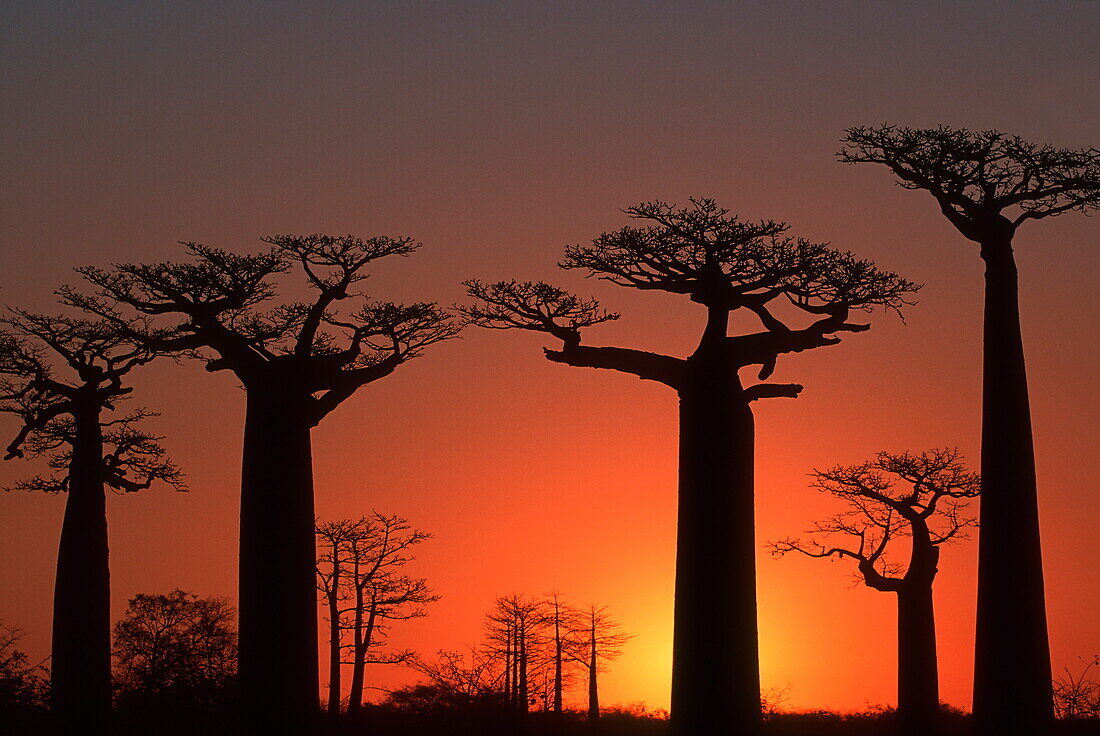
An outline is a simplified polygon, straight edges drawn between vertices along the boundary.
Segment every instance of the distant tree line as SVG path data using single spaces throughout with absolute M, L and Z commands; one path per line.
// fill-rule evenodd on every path
M 580 688 L 588 719 L 594 722 L 600 718 L 599 674 L 621 655 L 623 645 L 631 638 L 601 605 L 579 607 L 566 603 L 558 592 L 541 598 L 517 594 L 498 597 L 485 618 L 485 641 L 464 651 L 442 650 L 431 660 L 417 656 L 409 660 L 409 665 L 428 678 L 428 683 L 393 694 L 388 701 L 408 707 L 425 707 L 425 703 L 447 703 L 451 705 L 491 704 L 521 714 L 534 710 L 560 715 L 564 712 L 567 693 Z

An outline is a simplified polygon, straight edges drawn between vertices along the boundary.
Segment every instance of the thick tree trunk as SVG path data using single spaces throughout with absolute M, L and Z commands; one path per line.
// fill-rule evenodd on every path
M 598 720 L 600 716 L 600 710 L 598 692 L 598 684 L 597 680 L 598 674 L 598 665 L 597 644 L 595 634 L 595 628 L 593 627 L 590 645 L 590 660 L 588 664 L 589 673 L 588 692 L 588 718 L 590 722 L 594 722 Z
M 294 392 L 272 386 L 248 387 L 242 481 L 239 598 L 240 630 L 239 669 L 245 733 L 311 733 L 319 706 L 314 517 L 310 428 L 303 405 L 296 402 Z
M 980 519 L 977 620 L 975 662 L 974 714 L 983 733 L 1041 733 L 1052 717 L 1051 671 L 1046 616 L 1030 409 L 1019 318 L 1017 276 L 1010 239 L 1006 238 L 981 246 L 986 268 L 981 468 L 982 484 Z
M 755 568 L 754 504 L 754 430 L 752 413 L 743 397 L 735 366 L 728 365 L 720 345 L 725 333 L 725 316 L 712 313 L 704 343 L 688 361 L 688 374 L 680 395 L 679 503 L 678 515 L 671 712 L 673 731 L 677 736 L 754 734 L 760 726 L 760 700 Z
M 915 736 L 929 733 L 934 726 L 939 707 L 937 652 L 932 590 L 930 586 L 914 585 L 904 587 L 898 591 L 898 717 L 904 734 Z
M 328 710 L 330 714 L 336 715 L 340 714 L 342 689 L 341 676 L 341 640 L 339 598 L 340 573 L 336 542 L 333 542 L 333 572 L 331 582 L 331 587 L 328 593 L 329 633 L 329 679 Z
M 69 484 L 58 552 L 53 609 L 51 676 L 51 706 L 62 732 L 106 733 L 111 710 L 110 586 L 108 536 L 102 468 L 103 443 L 98 406 L 74 414 L 75 433 L 69 470 Z

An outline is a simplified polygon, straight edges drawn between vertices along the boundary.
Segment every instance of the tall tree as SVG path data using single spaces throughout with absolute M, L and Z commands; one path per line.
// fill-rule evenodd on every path
M 108 322 L 47 315 L 12 309 L 0 321 L 0 411 L 15 415 L 22 425 L 6 450 L 5 459 L 43 456 L 52 472 L 18 482 L 14 489 L 67 494 L 59 545 L 53 603 L 51 707 L 62 728 L 107 729 L 111 703 L 109 543 L 106 510 L 106 489 L 126 493 L 141 491 L 159 479 L 180 491 L 185 489 L 180 470 L 166 459 L 158 438 L 141 429 L 141 422 L 154 414 L 143 408 L 113 419 L 107 417 L 132 390 L 123 382 L 134 369 L 151 361 L 157 353 L 133 344 L 117 326 Z
M 560 717 L 563 710 L 563 693 L 565 686 L 566 674 L 564 670 L 570 630 L 575 622 L 578 612 L 572 607 L 563 602 L 559 593 L 553 592 L 547 598 L 545 602 L 546 623 L 549 641 L 552 647 L 553 672 L 552 691 L 552 709 L 555 715 Z
M 803 387 L 796 384 L 757 383 L 744 387 L 737 372 L 745 366 L 760 365 L 759 379 L 770 377 L 779 355 L 835 344 L 838 333 L 864 331 L 870 326 L 846 321 L 853 310 L 868 311 L 877 306 L 900 310 L 917 286 L 848 253 L 787 235 L 788 225 L 773 221 L 745 222 L 708 199 L 696 199 L 683 209 L 657 201 L 626 208 L 629 217 L 647 223 L 601 234 L 589 245 L 568 246 L 562 268 L 583 270 L 621 286 L 683 294 L 706 309 L 706 320 L 697 349 L 686 359 L 631 349 L 582 345 L 581 330 L 619 316 L 543 282 L 466 282 L 475 304 L 460 308 L 468 322 L 486 328 L 535 330 L 562 341 L 560 350 L 544 350 L 548 360 L 575 366 L 615 370 L 667 385 L 678 393 L 680 406 L 679 495 L 672 688 L 672 724 L 679 734 L 753 732 L 759 728 L 760 715 L 755 566 L 753 466 L 754 442 L 753 401 L 774 397 L 796 397 Z M 759 318 L 762 332 L 728 336 L 732 312 L 744 312 Z M 813 320 L 806 327 L 791 326 L 789 316 L 775 311 L 782 304 Z
M 528 713 L 532 702 L 533 680 L 545 674 L 545 667 L 549 660 L 544 651 L 547 617 L 544 601 L 517 594 L 498 597 L 487 617 L 488 640 L 498 654 L 503 652 L 508 672 L 507 679 L 506 702 L 521 713 Z
M 584 670 L 587 677 L 587 706 L 588 718 L 592 723 L 600 718 L 600 710 L 598 688 L 598 673 L 602 671 L 606 663 L 619 657 L 622 652 L 622 646 L 633 637 L 621 631 L 620 624 L 606 613 L 606 608 L 591 604 L 586 611 L 580 612 L 576 619 L 576 626 L 570 633 L 569 644 L 566 649 L 567 657 L 581 666 Z
M 847 129 L 839 159 L 847 163 L 873 163 L 887 166 L 903 188 L 925 190 L 933 196 L 940 211 L 963 237 L 978 244 L 985 271 L 982 444 L 980 470 L 983 482 L 979 544 L 978 603 L 975 659 L 974 714 L 987 734 L 1019 729 L 1039 732 L 1052 717 L 1051 672 L 1045 605 L 1031 419 L 1018 305 L 1018 275 L 1013 253 L 1013 239 L 1021 224 L 1070 212 L 1088 212 L 1100 206 L 1100 151 L 1094 148 L 1071 150 L 1036 144 L 996 131 L 975 131 L 945 127 L 918 129 L 886 125 Z
M 71 304 L 129 325 L 121 315 L 133 310 L 151 326 L 165 321 L 188 334 L 163 340 L 138 329 L 133 334 L 150 346 L 201 358 L 209 372 L 230 370 L 245 388 L 246 404 L 242 468 L 239 597 L 240 617 L 240 686 L 245 716 L 256 730 L 277 729 L 308 730 L 317 712 L 318 670 L 315 587 L 314 506 L 311 429 L 362 386 L 384 377 L 432 344 L 456 336 L 457 328 L 435 303 L 399 304 L 369 301 L 348 316 L 337 313 L 338 303 L 354 296 L 353 287 L 365 278 L 367 265 L 384 256 L 411 254 L 420 245 L 408 238 L 307 235 L 279 235 L 263 239 L 273 247 L 264 253 L 243 256 L 193 243 L 186 244 L 191 261 L 150 264 L 119 264 L 108 270 L 88 267 L 79 270 L 98 292 L 91 297 L 69 288 L 63 293 Z M 300 273 L 313 293 L 312 301 L 273 304 L 278 276 L 292 270 Z
M 795 551 L 816 558 L 847 558 L 857 563 L 858 578 L 873 589 L 896 594 L 898 610 L 898 716 L 906 734 L 933 734 L 939 707 L 937 654 L 932 585 L 938 571 L 941 545 L 966 538 L 966 530 L 977 523 L 967 512 L 967 502 L 979 495 L 980 479 L 964 467 L 957 450 L 939 449 L 916 454 L 879 452 L 875 459 L 861 464 L 814 471 L 812 486 L 846 503 L 847 510 L 815 525 L 808 540 L 789 537 L 767 545 L 776 557 Z M 890 544 L 899 537 L 908 538 L 908 561 L 903 564 L 890 556 Z
M 330 714 L 337 715 L 341 712 L 342 694 L 342 652 L 343 648 L 342 617 L 343 605 L 348 597 L 346 578 L 348 561 L 348 543 L 356 531 L 357 522 L 350 520 L 318 521 L 316 527 L 318 549 L 317 564 L 317 585 L 322 597 L 326 612 L 329 640 L 329 676 L 327 709 Z
M 410 651 L 382 652 L 390 622 L 422 617 L 427 614 L 422 606 L 440 599 L 428 589 L 426 580 L 402 574 L 401 569 L 414 559 L 412 549 L 433 536 L 429 533 L 413 529 L 405 518 L 373 512 L 370 516 L 357 520 L 354 532 L 346 543 L 348 599 L 349 605 L 341 611 L 341 631 L 350 633 L 351 641 L 347 646 L 351 653 L 352 677 L 348 700 L 348 713 L 357 713 L 363 706 L 366 664 L 392 664 L 403 662 L 410 656 Z

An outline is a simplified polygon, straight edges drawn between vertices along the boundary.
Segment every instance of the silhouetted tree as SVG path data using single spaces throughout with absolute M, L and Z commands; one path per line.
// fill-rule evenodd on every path
M 507 670 L 501 657 L 494 647 L 471 647 L 465 652 L 450 650 L 440 650 L 433 662 L 414 655 L 408 658 L 406 664 L 429 679 L 430 685 L 434 690 L 430 701 L 434 703 L 468 703 L 479 700 L 485 702 L 503 704 L 505 700 L 503 685 Z
M 342 657 L 343 641 L 341 624 L 342 604 L 347 600 L 346 568 L 348 561 L 348 543 L 352 535 L 356 534 L 357 522 L 350 520 L 316 522 L 316 533 L 318 546 L 317 569 L 318 589 L 322 595 L 327 615 L 329 639 L 329 675 L 327 708 L 330 714 L 340 714 L 342 699 Z
M 706 309 L 707 318 L 697 350 L 684 359 L 639 350 L 582 345 L 581 330 L 619 317 L 601 309 L 595 301 L 582 299 L 542 282 L 466 282 L 475 304 L 459 308 L 469 323 L 488 328 L 534 330 L 561 339 L 562 349 L 544 351 L 549 360 L 575 366 L 612 369 L 676 389 L 680 400 L 680 456 L 672 700 L 673 726 L 682 734 L 744 732 L 757 729 L 760 715 L 756 602 L 753 479 L 754 428 L 751 401 L 773 397 L 797 397 L 801 385 L 762 383 L 743 387 L 737 371 L 742 367 L 760 364 L 759 378 L 770 377 L 779 355 L 835 344 L 837 333 L 864 331 L 869 326 L 847 322 L 850 312 L 880 306 L 898 310 L 917 286 L 850 254 L 786 235 L 788 225 L 770 220 L 752 224 L 731 216 L 711 199 L 701 199 L 682 209 L 656 201 L 627 208 L 629 217 L 648 223 L 602 234 L 589 245 L 569 246 L 561 267 L 584 270 L 621 286 L 683 294 Z M 760 333 L 728 336 L 730 314 L 739 311 L 756 316 L 764 328 Z M 807 327 L 793 327 L 776 308 L 784 305 L 813 320 Z
M 33 664 L 24 652 L 20 649 L 19 644 L 24 635 L 23 630 L 8 625 L 0 620 L 0 724 L 12 724 L 27 711 L 44 706 L 48 693 L 48 669 L 42 664 Z
M 70 303 L 112 320 L 129 308 L 154 325 L 165 319 L 188 334 L 165 341 L 136 330 L 149 346 L 202 358 L 208 371 L 231 370 L 246 390 L 246 410 L 242 470 L 240 561 L 240 684 L 245 715 L 256 729 L 306 730 L 317 712 L 318 669 L 311 429 L 362 386 L 381 378 L 434 343 L 455 336 L 457 330 L 445 312 L 432 303 L 400 304 L 370 301 L 346 317 L 336 312 L 337 303 L 355 295 L 351 288 L 366 277 L 365 268 L 378 257 L 411 254 L 420 245 L 409 238 L 281 235 L 263 239 L 273 247 L 270 251 L 243 256 L 193 243 L 185 244 L 193 260 L 146 265 L 120 264 L 108 270 L 86 267 L 79 270 L 98 290 L 91 298 L 69 288 L 64 292 Z M 276 294 L 275 278 L 293 269 L 302 274 L 314 295 L 312 301 L 270 305 Z
M 587 711 L 590 722 L 600 718 L 600 710 L 598 690 L 598 673 L 604 669 L 606 663 L 619 657 L 622 652 L 622 646 L 633 637 L 621 631 L 620 624 L 609 617 L 605 607 L 597 607 L 594 603 L 576 617 L 577 627 L 570 633 L 569 644 L 566 649 L 567 657 L 584 668 L 587 679 Z
M 1053 681 L 1053 691 L 1055 714 L 1057 718 L 1065 720 L 1100 720 L 1100 683 L 1092 678 L 1092 668 L 1100 664 L 1100 655 L 1085 660 L 1079 672 L 1075 674 L 1067 667 L 1063 668 L 1063 674 Z
M 546 623 L 549 641 L 552 647 L 552 656 L 554 673 L 552 683 L 551 706 L 554 713 L 559 717 L 563 710 L 563 694 L 566 677 L 564 666 L 567 658 L 565 653 L 569 643 L 569 633 L 575 622 L 578 612 L 573 608 L 562 601 L 559 593 L 555 592 L 549 595 L 545 602 Z
M 932 584 L 938 571 L 940 545 L 965 538 L 967 529 L 977 524 L 966 512 L 967 502 L 979 495 L 980 479 L 965 469 L 957 450 L 940 449 L 916 454 L 879 452 L 875 459 L 861 464 L 813 471 L 814 487 L 841 500 L 849 509 L 815 525 L 810 541 L 790 537 L 768 545 L 776 557 L 793 551 L 817 558 L 849 558 L 857 563 L 859 578 L 872 589 L 896 594 L 898 609 L 898 714 L 907 734 L 927 734 L 933 727 L 939 708 L 937 656 Z M 898 537 L 908 538 L 909 558 L 903 565 L 888 556 L 890 543 Z
M 124 493 L 141 491 L 159 479 L 180 491 L 185 489 L 180 471 L 166 459 L 159 438 L 140 429 L 141 421 L 155 414 L 142 408 L 114 420 L 103 417 L 133 390 L 122 382 L 131 371 L 153 359 L 156 353 L 134 344 L 111 322 L 42 315 L 13 308 L 0 321 L 0 411 L 17 416 L 22 425 L 7 448 L 5 458 L 44 457 L 52 473 L 17 482 L 14 489 L 67 494 L 59 546 L 53 604 L 51 683 L 51 707 L 62 728 L 106 729 L 111 705 L 110 610 L 109 560 L 105 489 Z
M 1013 238 L 1021 224 L 1073 211 L 1087 212 L 1100 206 L 1100 152 L 1093 148 L 1071 150 L 1039 145 L 995 131 L 974 131 L 946 127 L 916 129 L 886 125 L 847 129 L 839 159 L 848 163 L 875 163 L 888 167 L 903 188 L 925 190 L 933 196 L 941 212 L 964 237 L 978 244 L 985 271 L 982 449 L 980 470 L 983 483 L 979 553 L 977 630 L 975 662 L 974 714 L 989 734 L 1010 730 L 1038 730 L 1051 719 L 1051 672 L 1045 606 L 1031 420 L 1019 315 L 1017 270 L 1013 254 Z
M 114 626 L 116 670 L 116 679 L 120 700 L 144 709 L 169 710 L 211 709 L 226 704 L 235 684 L 237 671 L 236 610 L 225 600 L 216 596 L 202 597 L 176 589 L 167 594 L 139 594 L 130 599 L 125 613 Z
M 529 712 L 532 701 L 532 681 L 536 675 L 541 676 L 549 658 L 543 650 L 546 641 L 545 630 L 547 619 L 544 601 L 522 595 L 513 594 L 497 598 L 487 617 L 488 640 L 496 653 L 504 659 L 506 674 L 506 700 L 514 708 L 523 713 Z
M 423 605 L 438 600 L 439 596 L 432 594 L 425 580 L 400 574 L 400 569 L 413 560 L 411 549 L 432 537 L 429 533 L 413 529 L 405 518 L 375 512 L 359 519 L 320 523 L 317 530 L 324 550 L 318 559 L 319 586 L 326 596 L 329 610 L 330 636 L 335 636 L 335 646 L 330 639 L 330 657 L 336 655 L 338 664 L 352 664 L 352 676 L 348 700 L 348 712 L 353 714 L 362 709 L 366 664 L 394 664 L 406 661 L 411 651 L 382 652 L 391 621 L 413 619 L 426 615 Z M 339 712 L 339 679 L 334 692 L 330 681 L 329 706 L 331 711 L 334 697 Z M 334 594 L 337 602 L 335 607 L 336 625 L 332 623 Z M 344 660 L 340 652 L 350 650 L 350 660 Z M 344 642 L 345 632 L 350 634 L 351 642 Z

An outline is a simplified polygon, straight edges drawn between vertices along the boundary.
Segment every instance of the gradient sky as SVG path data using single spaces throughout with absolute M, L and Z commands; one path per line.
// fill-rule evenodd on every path
M 877 314 L 873 329 L 833 347 L 781 360 L 774 380 L 804 383 L 803 398 L 756 404 L 758 541 L 801 531 L 835 506 L 806 487 L 811 467 L 862 461 L 875 451 L 957 446 L 976 463 L 979 425 L 981 264 L 975 247 L 953 232 L 926 195 L 895 188 L 885 170 L 836 164 L 832 156 L 845 126 L 883 122 L 996 128 L 1069 148 L 1100 144 L 1099 2 L 876 2 L 498 2 L 250 3 L 6 2 L 0 11 L 1 101 L 0 301 L 42 309 L 77 264 L 174 258 L 183 239 L 245 251 L 270 232 L 409 234 L 426 243 L 419 254 L 379 264 L 367 286 L 375 298 L 460 300 L 462 278 L 545 278 L 598 297 L 624 319 L 592 330 L 587 341 L 686 354 L 699 334 L 704 315 L 681 297 L 637 293 L 554 269 L 562 247 L 624 224 L 619 208 L 644 199 L 711 195 L 744 217 L 787 219 L 795 233 L 859 253 L 926 286 L 905 321 Z M 604 702 L 669 703 L 677 402 L 670 390 L 623 376 L 550 364 L 540 356 L 540 336 L 471 331 L 358 393 L 314 432 L 318 513 L 328 518 L 397 512 L 434 535 L 414 566 L 442 596 L 428 618 L 397 627 L 393 643 L 427 652 L 477 642 L 483 613 L 498 593 L 560 591 L 568 600 L 606 604 L 635 637 L 605 680 Z M 1096 475 L 1097 221 L 1074 215 L 1027 225 L 1017 239 L 1024 331 L 1032 387 L 1052 650 L 1056 669 L 1100 650 Z M 114 609 L 138 592 L 186 590 L 234 597 L 242 395 L 230 376 L 167 362 L 140 373 L 136 401 L 164 412 L 154 425 L 191 479 L 188 495 L 161 490 L 109 499 Z M 758 562 L 763 685 L 788 688 L 792 707 L 858 708 L 895 699 L 894 599 L 851 583 L 847 566 L 806 559 L 771 560 L 762 550 Z M 32 655 L 48 654 L 52 573 L 64 498 L 0 492 L 0 618 L 26 629 Z M 969 707 L 976 544 L 947 549 L 936 588 L 943 698 Z M 9 461 L 0 467 L 5 485 L 38 466 Z M 409 675 L 377 667 L 371 684 L 394 685 Z

